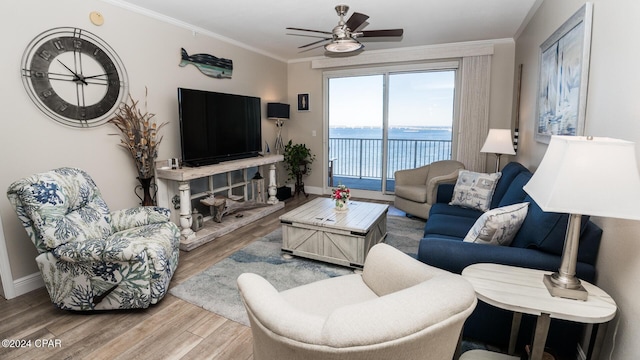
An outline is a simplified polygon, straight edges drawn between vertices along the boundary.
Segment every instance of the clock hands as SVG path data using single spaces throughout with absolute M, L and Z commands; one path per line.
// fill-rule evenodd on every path
M 74 78 L 71 80 L 77 84 L 81 83 L 85 85 L 89 85 L 88 84 L 85 79 L 82 75 L 78 74 L 72 70 L 66 65 L 61 61 L 57 59 L 58 62 L 70 72 L 74 75 Z M 84 88 L 80 89 L 76 88 L 76 100 L 79 108 L 85 107 L 85 99 Z M 81 111 L 79 120 L 83 120 L 85 117 L 84 111 Z
M 58 59 L 57 60 L 58 62 L 69 71 L 74 75 L 74 77 L 73 81 L 76 82 L 81 82 L 85 85 L 89 85 L 88 84 L 85 80 L 86 78 L 76 73 L 67 66 L 62 62 Z
M 83 77 L 85 80 L 88 79 L 96 78 L 102 76 L 109 75 L 112 73 L 105 73 L 103 74 L 88 76 Z
M 54 72 L 43 73 L 46 74 L 50 80 L 72 82 L 79 84 L 79 79 L 74 75 L 70 74 L 66 74 Z M 84 76 L 83 79 L 85 80 L 84 84 L 88 85 L 90 84 L 106 86 L 109 80 L 108 78 L 100 78 L 98 77 L 105 76 L 109 75 L 113 73 L 104 73 L 106 74 L 101 74 L 89 76 Z M 29 74 L 28 77 L 37 77 L 33 74 Z
M 74 77 L 71 81 L 77 82 L 81 82 L 82 84 L 86 85 L 90 84 L 85 80 L 90 79 L 97 78 L 103 76 L 109 75 L 112 73 L 107 73 L 94 75 L 90 76 L 85 76 L 78 74 L 72 70 L 66 65 L 61 61 L 57 59 L 58 62 L 70 72 L 72 73 Z

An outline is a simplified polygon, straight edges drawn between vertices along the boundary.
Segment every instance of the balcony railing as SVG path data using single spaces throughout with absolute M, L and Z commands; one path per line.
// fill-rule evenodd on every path
M 383 139 L 341 138 L 329 138 L 329 158 L 334 160 L 333 176 L 348 177 L 382 179 Z M 451 140 L 446 140 L 388 139 L 388 152 L 387 179 L 394 179 L 395 171 L 423 166 L 435 161 L 451 159 Z

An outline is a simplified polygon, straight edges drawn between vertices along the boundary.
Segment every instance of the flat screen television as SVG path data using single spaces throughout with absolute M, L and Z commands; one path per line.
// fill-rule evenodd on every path
M 261 150 L 261 98 L 246 96 L 182 88 L 178 88 L 179 111 L 181 138 L 182 160 L 184 164 L 194 167 L 213 164 L 226 161 L 258 156 Z

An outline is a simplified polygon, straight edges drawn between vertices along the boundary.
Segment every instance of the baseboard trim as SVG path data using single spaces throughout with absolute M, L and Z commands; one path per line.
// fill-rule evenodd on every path
M 15 295 L 19 296 L 38 289 L 44 287 L 44 282 L 40 273 L 34 273 L 18 279 L 14 280 Z

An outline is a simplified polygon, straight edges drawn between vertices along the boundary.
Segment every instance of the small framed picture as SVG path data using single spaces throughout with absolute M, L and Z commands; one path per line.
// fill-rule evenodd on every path
M 298 94 L 298 111 L 309 111 L 309 94 L 307 93 L 305 94 Z

